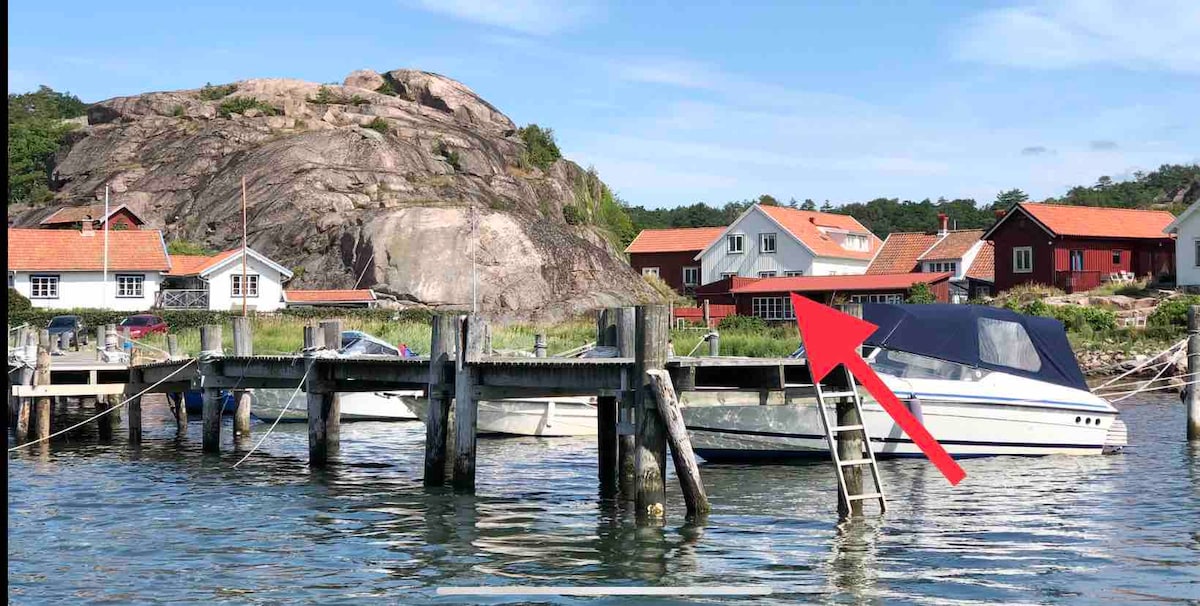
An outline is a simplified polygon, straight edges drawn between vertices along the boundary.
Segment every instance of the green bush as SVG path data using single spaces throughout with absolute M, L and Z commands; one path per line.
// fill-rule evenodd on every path
M 172 109 L 171 115 L 175 117 L 183 117 L 185 114 L 185 109 L 183 105 L 175 105 Z
M 718 323 L 718 331 L 742 331 L 761 332 L 767 329 L 766 323 L 763 319 L 756 316 L 728 315 Z
M 317 96 L 307 98 L 307 102 L 317 104 L 336 104 L 342 102 L 340 96 L 333 92 L 333 90 L 326 86 L 320 86 L 316 95 Z
M 208 248 L 202 243 L 181 239 L 176 239 L 167 243 L 167 249 L 169 254 L 176 255 L 183 255 L 206 256 L 216 254 L 217 251 Z
M 545 171 L 556 161 L 562 157 L 561 153 L 555 141 L 552 129 L 539 127 L 536 123 L 518 129 L 518 134 L 524 143 L 526 148 L 522 155 L 522 160 L 525 164 L 536 166 Z
M 374 92 L 391 96 L 397 96 L 398 92 L 393 85 L 391 81 L 386 79 L 380 86 L 376 88 Z
M 927 284 L 923 283 L 918 283 L 910 288 L 906 302 L 910 304 L 931 304 L 936 302 L 936 298 Z
M 276 115 L 278 111 L 275 107 L 265 102 L 253 97 L 247 97 L 241 96 L 228 99 L 220 104 L 218 110 L 219 114 L 224 118 L 229 118 L 233 113 L 243 114 L 252 109 L 257 110 L 264 115 Z
M 568 204 L 563 206 L 563 217 L 567 224 L 572 225 L 578 225 L 584 222 L 583 214 L 576 205 Z
M 381 117 L 376 117 L 364 126 L 385 135 L 389 132 L 389 125 L 387 121 Z
M 210 83 L 206 83 L 199 93 L 200 99 L 209 101 L 221 99 L 231 94 L 237 90 L 237 85 L 233 84 L 214 86 Z
M 8 313 L 11 323 L 14 316 L 27 312 L 32 309 L 31 302 L 11 286 L 8 290 Z
M 1187 311 L 1190 306 L 1200 305 L 1200 295 L 1186 295 L 1161 302 L 1150 315 L 1147 320 L 1147 324 L 1151 326 L 1170 326 L 1187 327 Z

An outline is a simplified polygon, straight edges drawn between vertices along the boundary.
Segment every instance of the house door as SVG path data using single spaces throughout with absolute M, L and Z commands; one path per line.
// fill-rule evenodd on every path
M 1084 252 L 1081 250 L 1071 250 L 1069 254 L 1069 269 L 1072 271 L 1082 271 L 1083 269 Z

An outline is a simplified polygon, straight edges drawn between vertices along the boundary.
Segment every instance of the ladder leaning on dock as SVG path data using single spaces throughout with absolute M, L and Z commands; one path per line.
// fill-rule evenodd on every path
M 842 509 L 847 512 L 860 510 L 862 501 L 877 499 L 881 513 L 886 512 L 886 499 L 862 408 L 862 400 L 852 373 L 843 365 L 839 365 L 831 374 L 841 371 L 845 376 L 846 391 L 828 392 L 822 386 L 822 381 L 814 381 L 817 404 L 827 443 L 835 469 Z M 830 422 L 826 398 L 833 400 L 830 404 L 836 408 L 836 402 L 844 398 L 853 402 L 853 420 L 847 425 L 838 425 Z M 875 490 L 863 492 L 862 481 L 853 482 L 854 486 L 848 486 L 847 469 L 869 467 Z M 861 441 L 850 440 L 852 454 L 844 459 L 839 451 L 839 442 L 836 433 L 861 433 Z M 840 423 L 841 414 L 834 418 Z

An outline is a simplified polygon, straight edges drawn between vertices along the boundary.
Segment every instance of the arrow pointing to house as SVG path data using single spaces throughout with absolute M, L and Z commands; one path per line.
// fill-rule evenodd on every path
M 844 365 L 953 485 L 959 483 L 966 475 L 962 469 L 876 374 L 856 350 L 875 331 L 877 326 L 793 293 L 791 299 L 806 353 L 808 363 L 814 382 L 820 381 L 839 364 Z

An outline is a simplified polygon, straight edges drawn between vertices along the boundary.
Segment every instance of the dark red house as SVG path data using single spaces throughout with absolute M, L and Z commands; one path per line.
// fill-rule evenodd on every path
M 701 282 L 700 261 L 695 257 L 724 232 L 725 227 L 702 227 L 696 228 L 648 229 L 642 231 L 624 251 L 628 254 L 630 266 L 644 275 L 656 275 L 679 293 L 690 295 Z
M 982 237 L 994 243 L 995 265 L 995 288 L 999 293 L 1020 284 L 1035 283 L 1055 286 L 1067 292 L 1087 291 L 1123 274 L 1160 280 L 1174 272 L 1174 241 L 1162 231 L 1175 219 L 1172 214 L 1162 211 L 1023 203 L 1014 206 Z
M 759 278 L 733 277 L 704 285 L 695 292 L 698 301 L 708 300 L 712 303 L 735 304 L 738 315 L 755 316 L 771 321 L 795 319 L 790 299 L 790 293 L 796 293 L 825 304 L 830 304 L 839 299 L 856 303 L 904 303 L 915 284 L 926 284 L 938 303 L 949 303 L 949 283 L 952 272 L 936 273 L 907 273 L 868 275 L 844 275 Z
M 85 222 L 91 223 L 93 229 L 98 230 L 103 229 L 105 222 L 110 230 L 133 229 L 139 229 L 146 223 L 125 205 L 111 206 L 106 216 L 104 204 L 94 204 L 87 206 L 70 206 L 59 209 L 39 223 L 40 228 L 59 229 L 82 229 Z

